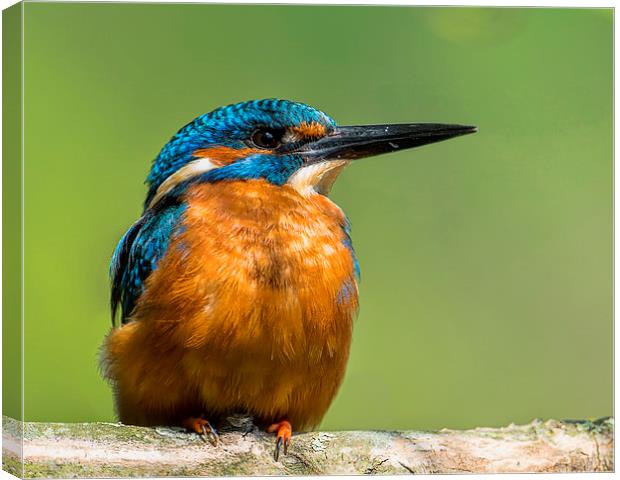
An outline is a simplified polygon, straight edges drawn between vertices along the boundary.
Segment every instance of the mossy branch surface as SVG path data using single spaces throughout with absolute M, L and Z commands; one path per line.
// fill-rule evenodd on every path
M 455 473 L 613 471 L 613 418 L 606 418 L 594 421 L 576 421 L 536 420 L 526 425 L 512 425 L 502 428 L 479 428 L 461 431 L 445 429 L 433 432 L 409 431 L 368 431 L 314 432 L 294 435 L 289 453 L 276 463 L 273 458 L 274 437 L 258 430 L 247 417 L 234 416 L 220 430 L 221 441 L 217 448 L 205 443 L 195 434 L 168 427 L 144 428 L 111 423 L 21 423 L 3 416 L 3 468 L 21 477 L 22 465 L 19 455 L 23 430 L 23 476 L 29 478 L 82 477 L 279 475 Z

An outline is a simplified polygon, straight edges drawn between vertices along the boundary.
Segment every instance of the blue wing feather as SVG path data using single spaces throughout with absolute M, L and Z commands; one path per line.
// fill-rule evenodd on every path
M 347 216 L 345 216 L 345 220 L 341 227 L 345 235 L 343 242 L 349 250 L 352 257 L 354 269 L 355 277 L 358 282 L 361 276 L 361 272 L 360 265 L 355 252 L 353 245 L 351 234 L 351 224 Z
M 351 224 L 347 216 L 345 216 L 344 221 L 341 225 L 344 235 L 343 243 L 349 251 L 353 262 L 353 272 L 356 280 L 349 280 L 344 283 L 337 297 L 336 301 L 341 304 L 349 301 L 350 297 L 357 292 L 357 288 L 354 282 L 359 282 L 361 273 L 360 270 L 360 266 L 353 245 L 351 234 Z
M 185 208 L 184 204 L 168 205 L 161 209 L 148 211 L 135 223 L 129 229 L 121 239 L 112 257 L 110 271 L 112 285 L 111 292 L 111 300 L 112 318 L 114 322 L 119 305 L 121 309 L 121 322 L 126 324 L 134 308 L 137 300 L 144 290 L 144 285 L 148 277 L 157 267 L 158 262 L 165 254 L 172 237 L 181 230 L 182 218 Z

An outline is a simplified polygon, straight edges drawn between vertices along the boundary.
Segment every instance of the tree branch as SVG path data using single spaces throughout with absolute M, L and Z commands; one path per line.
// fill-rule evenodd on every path
M 294 435 L 288 455 L 275 462 L 272 457 L 274 438 L 257 430 L 246 416 L 233 416 L 221 430 L 221 442 L 217 448 L 201 441 L 197 435 L 173 428 L 143 428 L 110 423 L 86 423 L 74 424 L 18 422 L 3 416 L 3 468 L 21 477 L 20 440 L 23 427 L 24 477 L 77 477 L 179 476 L 370 474 L 478 472 L 540 472 L 613 471 L 613 418 L 607 418 L 594 421 L 534 421 L 528 425 L 458 431 L 444 429 L 437 432 L 404 431 L 400 432 L 370 431 L 316 432 Z

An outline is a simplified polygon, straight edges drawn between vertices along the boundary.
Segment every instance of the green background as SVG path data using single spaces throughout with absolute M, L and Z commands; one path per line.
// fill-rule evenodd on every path
M 22 257 L 21 172 L 22 144 L 21 140 L 22 122 L 21 105 L 22 101 L 21 88 L 21 58 L 22 44 L 21 28 L 22 22 L 21 5 L 17 4 L 2 12 L 2 159 L 2 280 L 2 411 L 16 419 L 22 419 L 22 322 L 21 300 L 22 280 L 21 269 Z
M 172 134 L 189 120 L 222 104 L 273 96 L 306 102 L 326 111 L 342 124 L 402 122 L 475 123 L 481 132 L 440 144 L 356 163 L 341 176 L 331 196 L 351 218 L 356 249 L 362 266 L 361 307 L 346 379 L 322 426 L 327 429 L 385 429 L 489 426 L 528 421 L 535 417 L 586 418 L 612 414 L 612 10 L 516 9 L 78 4 L 29 4 L 25 8 L 25 357 L 25 415 L 28 420 L 81 421 L 113 419 L 111 393 L 97 371 L 98 348 L 109 327 L 107 267 L 111 252 L 123 232 L 139 216 L 145 189 L 142 183 L 153 157 Z

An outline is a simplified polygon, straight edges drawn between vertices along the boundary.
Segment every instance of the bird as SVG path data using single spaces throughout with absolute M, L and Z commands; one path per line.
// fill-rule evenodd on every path
M 302 103 L 283 99 L 263 99 L 231 104 L 195 118 L 176 133 L 155 157 L 146 181 L 148 191 L 141 216 L 120 239 L 110 262 L 112 328 L 102 344 L 101 365 L 104 377 L 112 384 L 117 416 L 122 423 L 145 426 L 166 425 L 184 427 L 217 445 L 217 422 L 231 413 L 246 412 L 264 430 L 275 435 L 275 458 L 287 453 L 293 433 L 317 428 L 343 381 L 351 344 L 353 325 L 358 309 L 359 263 L 353 248 L 350 222 L 342 210 L 328 197 L 332 186 L 347 165 L 359 159 L 430 144 L 477 131 L 469 125 L 424 123 L 341 126 L 323 111 Z

